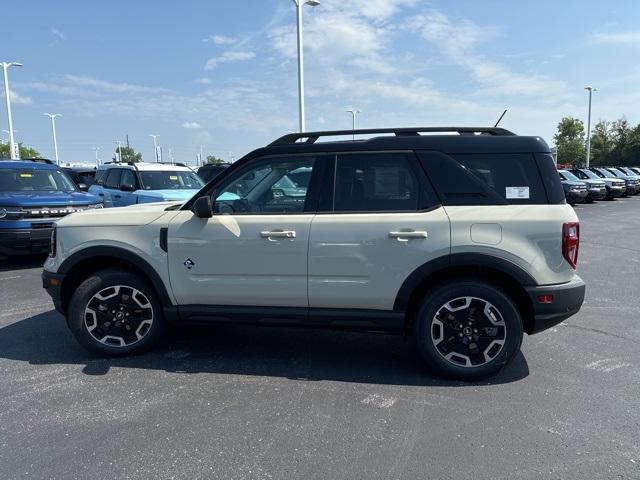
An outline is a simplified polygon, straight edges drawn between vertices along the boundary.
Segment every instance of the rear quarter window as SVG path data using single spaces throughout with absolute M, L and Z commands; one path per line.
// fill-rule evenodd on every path
M 453 158 L 457 161 L 469 172 L 504 199 L 508 204 L 548 204 L 547 192 L 540 172 L 533 154 L 501 154 L 480 154 L 454 155 Z M 555 172 L 555 183 L 560 183 L 559 175 Z

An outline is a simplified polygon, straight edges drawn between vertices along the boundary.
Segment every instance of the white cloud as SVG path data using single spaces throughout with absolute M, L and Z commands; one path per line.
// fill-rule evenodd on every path
M 143 86 L 125 83 L 113 83 L 87 76 L 65 75 L 63 78 L 63 82 L 68 85 L 79 87 L 85 87 L 93 89 L 97 89 L 114 93 L 164 93 L 170 91 L 164 88 Z
M 217 57 L 211 58 L 206 62 L 205 66 L 205 70 L 212 70 L 216 68 L 219 64 L 228 63 L 233 63 L 250 60 L 256 57 L 255 52 L 249 51 L 237 51 L 231 50 L 225 52 L 221 55 Z
M 234 38 L 223 35 L 212 35 L 209 37 L 212 42 L 217 45 L 223 45 L 232 44 L 238 41 Z
M 65 37 L 64 33 L 58 29 L 54 28 L 52 28 L 51 31 L 50 31 L 53 37 L 59 40 L 63 40 Z
M 593 39 L 595 43 L 604 44 L 640 44 L 640 31 L 629 31 L 627 32 L 603 33 L 597 33 L 593 35 Z
M 438 11 L 432 10 L 415 17 L 410 23 L 410 29 L 420 33 L 424 39 L 436 46 L 442 54 L 455 64 L 470 71 L 480 87 L 477 93 L 483 95 L 503 96 L 508 95 L 537 95 L 544 92 L 547 96 L 563 95 L 566 89 L 564 82 L 556 81 L 545 75 L 534 73 L 518 73 L 499 63 L 490 59 L 476 48 L 479 44 L 498 35 L 498 30 L 493 27 L 481 27 L 466 19 L 453 19 Z
M 194 81 L 194 82 L 202 85 L 206 85 L 211 84 L 211 80 L 207 78 L 202 77 L 195 80 Z
M 200 129 L 201 127 L 201 126 L 198 122 L 192 121 L 188 122 L 186 122 L 182 124 L 182 127 L 186 129 Z
M 31 98 L 27 96 L 22 96 L 15 91 L 10 89 L 10 96 L 11 102 L 17 104 L 28 105 L 33 103 Z M 4 91 L 3 94 L 4 96 Z

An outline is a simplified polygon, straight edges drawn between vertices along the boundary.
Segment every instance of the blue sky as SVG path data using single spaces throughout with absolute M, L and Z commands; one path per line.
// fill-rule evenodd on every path
M 13 21 L 3 21 L 0 61 L 20 61 L 25 67 L 10 69 L 16 139 L 39 149 L 44 156 L 53 157 L 50 124 L 43 111 L 63 114 L 57 121 L 61 161 L 92 161 L 94 145 L 101 147 L 101 158 L 106 159 L 125 134 L 148 161 L 154 157 L 150 133 L 158 134 L 166 158 L 171 147 L 176 161 L 193 161 L 202 143 L 206 153 L 236 158 L 297 127 L 295 9 L 291 0 L 196 1 L 166 2 L 112 0 L 108 2 L 7 0 Z M 614 119 L 625 114 L 632 123 L 640 122 L 640 4 L 636 1 L 522 1 L 322 0 L 321 6 L 304 8 L 307 105 L 307 130 L 351 128 L 346 108 L 360 108 L 359 127 L 493 124 L 505 107 L 510 109 L 501 125 L 520 134 L 541 135 L 550 142 L 558 121 L 564 114 L 586 119 L 586 84 L 592 84 L 600 90 L 594 95 L 594 118 Z M 0 130 L 7 128 L 3 101 Z

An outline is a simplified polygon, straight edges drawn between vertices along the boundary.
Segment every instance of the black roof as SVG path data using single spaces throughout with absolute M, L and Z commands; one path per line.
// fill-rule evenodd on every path
M 519 136 L 505 129 L 492 127 L 417 127 L 413 128 L 396 128 L 310 132 L 288 134 L 276 140 L 267 146 L 252 152 L 250 156 L 299 153 L 307 153 L 389 150 L 434 150 L 452 154 L 491 153 L 549 153 L 550 149 L 542 137 Z M 377 134 L 384 134 L 384 136 L 374 136 L 370 138 L 352 140 L 351 135 L 364 135 L 371 136 Z M 317 141 L 323 137 L 348 137 L 343 140 Z

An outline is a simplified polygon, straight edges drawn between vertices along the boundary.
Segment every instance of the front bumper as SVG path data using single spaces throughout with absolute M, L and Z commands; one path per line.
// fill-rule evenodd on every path
M 585 191 L 565 191 L 565 195 L 567 202 L 572 203 L 583 203 L 586 198 L 588 194 L 587 190 L 583 190 Z
M 526 287 L 534 312 L 534 323 L 533 328 L 530 334 L 535 334 L 552 327 L 577 313 L 580 309 L 584 300 L 586 287 L 585 282 L 577 275 L 570 282 L 562 284 L 531 287 Z M 550 303 L 540 303 L 539 296 L 553 296 L 553 301 Z
M 609 188 L 613 197 L 621 197 L 625 195 L 626 193 L 626 187 L 620 186 L 613 186 Z
M 42 228 L 27 228 L 5 229 L 0 229 L 0 254 L 8 256 L 13 255 L 22 255 L 48 253 L 50 250 L 50 245 L 53 226 L 47 226 Z
M 588 197 L 593 200 L 602 200 L 606 198 L 607 194 L 607 192 L 606 187 L 602 187 L 590 188 L 588 191 Z
M 62 314 L 65 314 L 62 304 L 62 285 L 64 278 L 64 274 L 53 273 L 43 269 L 42 280 L 43 287 L 52 298 L 55 309 Z

